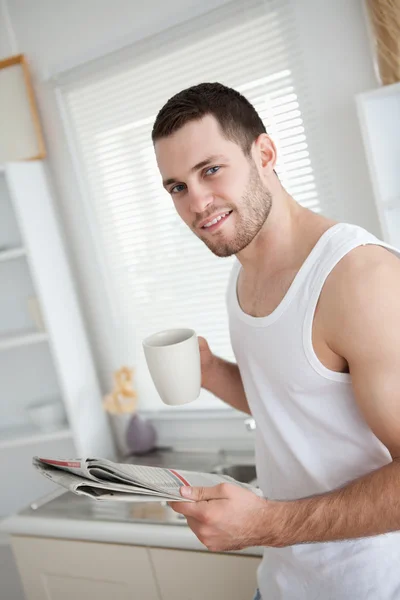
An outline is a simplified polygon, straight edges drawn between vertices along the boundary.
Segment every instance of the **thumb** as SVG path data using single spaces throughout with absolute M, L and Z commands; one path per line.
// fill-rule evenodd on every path
M 209 349 L 209 345 L 207 341 L 204 337 L 200 336 L 198 336 L 198 342 L 200 350 L 204 349 Z
M 183 497 L 188 498 L 195 501 L 203 501 L 215 499 L 220 499 L 228 497 L 224 488 L 223 483 L 215 486 L 199 487 L 194 487 L 184 486 L 180 488 L 180 492 Z

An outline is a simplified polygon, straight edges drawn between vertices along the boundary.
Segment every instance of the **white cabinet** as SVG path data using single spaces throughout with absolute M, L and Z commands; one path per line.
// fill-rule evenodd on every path
M 102 600 L 160 600 L 148 553 L 145 548 L 119 545 L 34 538 L 12 537 L 12 543 L 14 554 L 16 558 L 27 600 L 87 600 L 91 599 Z
M 18 510 L 54 486 L 34 471 L 30 463 L 34 454 L 68 456 L 95 454 L 114 458 L 114 448 L 107 418 L 102 408 L 102 397 L 75 289 L 57 220 L 44 164 L 40 161 L 6 164 L 0 170 L 0 455 L 0 481 L 7 481 L 6 492 L 0 495 L 0 518 Z M 52 398 L 61 399 L 66 415 L 65 423 L 55 431 L 45 432 L 31 422 L 27 408 L 33 402 Z
M 256 572 L 260 561 L 259 557 L 154 548 L 87 542 L 13 536 L 12 544 L 25 591 L 27 600 L 41 600 L 45 598 L 52 600 L 86 600 L 91 597 L 100 600 L 185 600 L 247 600 L 253 597 L 256 586 Z
M 357 105 L 363 139 L 366 152 L 374 195 L 379 218 L 385 241 L 396 247 L 400 248 L 400 82 L 392 85 L 385 86 L 369 92 L 361 94 L 357 97 Z
M 25 600 L 22 585 L 11 547 L 7 542 L 4 536 L 0 533 L 0 596 L 1 600 Z
M 256 587 L 256 574 L 260 559 L 254 557 L 235 555 L 153 548 L 150 553 L 156 577 L 162 596 L 162 600 L 217 600 L 227 599 L 232 600 L 250 600 L 254 595 Z

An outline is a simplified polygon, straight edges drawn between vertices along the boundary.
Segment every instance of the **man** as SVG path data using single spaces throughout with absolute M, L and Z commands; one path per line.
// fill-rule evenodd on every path
M 400 599 L 400 445 L 400 255 L 360 227 L 335 222 L 298 205 L 281 184 L 275 172 L 277 150 L 253 106 L 237 92 L 218 83 L 206 83 L 182 91 L 167 102 L 156 118 L 152 136 L 164 187 L 170 194 L 179 215 L 196 235 L 218 256 L 237 255 L 227 294 L 231 338 L 237 364 L 231 364 L 212 354 L 205 339 L 200 338 L 203 386 L 235 408 L 253 414 L 256 421 L 256 456 L 258 479 L 264 498 L 230 484 L 207 488 L 181 488 L 181 493 L 197 502 L 170 504 L 175 510 L 185 515 L 193 532 L 211 551 L 224 551 L 259 545 L 266 548 L 257 578 L 262 600 L 368 600 Z

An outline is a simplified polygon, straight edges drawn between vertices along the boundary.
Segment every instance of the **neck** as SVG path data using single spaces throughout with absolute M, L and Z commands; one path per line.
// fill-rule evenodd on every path
M 278 272 L 286 269 L 300 267 L 321 235 L 336 222 L 326 218 L 300 206 L 286 191 L 280 184 L 278 188 L 273 195 L 271 210 L 261 230 L 249 245 L 236 255 L 245 271 L 249 274 L 262 274 L 266 275 Z

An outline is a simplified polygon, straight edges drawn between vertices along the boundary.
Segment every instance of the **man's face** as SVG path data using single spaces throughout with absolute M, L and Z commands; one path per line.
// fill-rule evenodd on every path
M 223 136 L 215 119 L 210 115 L 198 121 L 191 121 L 171 136 L 156 141 L 155 146 L 157 161 L 165 189 L 171 194 L 177 212 L 190 229 L 205 243 L 214 254 L 223 257 L 238 253 L 250 243 L 261 229 L 269 213 L 271 206 L 271 195 L 262 182 L 253 159 L 245 156 L 241 147 Z

